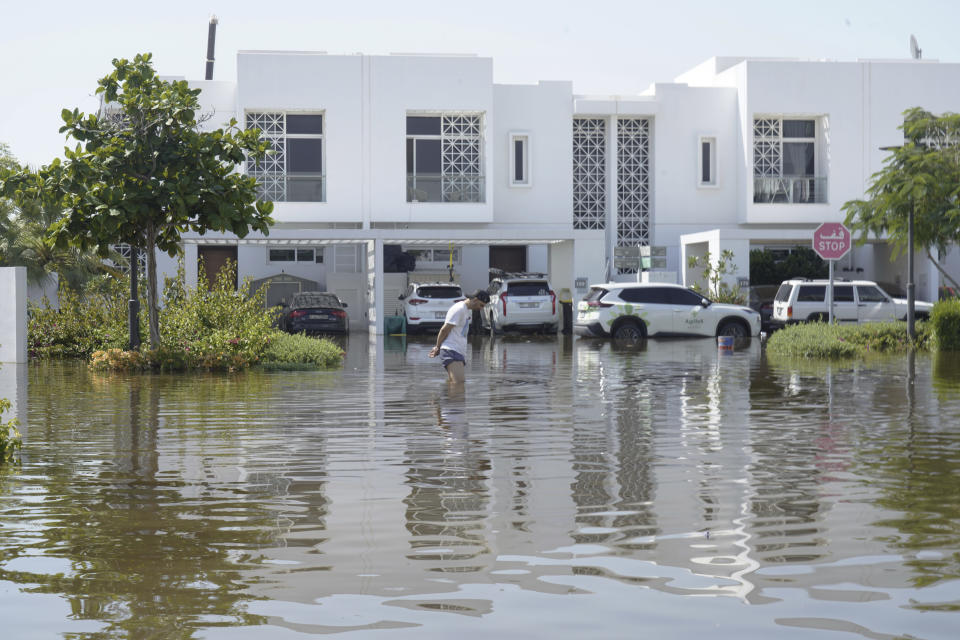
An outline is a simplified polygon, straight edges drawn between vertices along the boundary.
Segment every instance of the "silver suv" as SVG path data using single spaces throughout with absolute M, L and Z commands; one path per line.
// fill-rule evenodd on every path
M 873 281 L 859 280 L 834 280 L 834 317 L 837 322 L 846 323 L 884 322 L 906 319 L 907 300 L 892 297 Z M 772 319 L 775 324 L 787 324 L 800 322 L 827 321 L 829 316 L 829 307 L 827 295 L 830 280 L 822 279 L 814 280 L 797 278 L 785 281 L 780 285 L 774 300 Z M 927 302 L 915 301 L 915 319 L 927 319 L 934 305 Z
M 496 332 L 514 329 L 538 330 L 547 333 L 556 332 L 560 316 L 557 296 L 544 273 L 503 273 L 491 280 L 487 291 L 490 295 L 490 301 L 483 310 L 481 319 L 483 327 L 488 330 L 492 327 Z

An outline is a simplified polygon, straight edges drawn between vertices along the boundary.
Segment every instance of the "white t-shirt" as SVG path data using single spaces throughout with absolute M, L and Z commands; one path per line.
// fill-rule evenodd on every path
M 472 312 L 467 306 L 466 300 L 455 303 L 448 311 L 445 318 L 445 324 L 455 325 L 442 344 L 440 348 L 453 350 L 465 356 L 467 350 L 467 336 L 472 316 Z

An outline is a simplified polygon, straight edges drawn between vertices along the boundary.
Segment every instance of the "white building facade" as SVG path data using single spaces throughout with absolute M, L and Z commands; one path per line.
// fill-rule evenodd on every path
M 493 60 L 473 56 L 366 55 L 240 51 L 236 82 L 196 81 L 211 127 L 231 119 L 262 130 L 277 150 L 269 160 L 245 169 L 259 180 L 263 197 L 274 202 L 274 226 L 268 236 L 186 235 L 184 239 L 187 282 L 196 283 L 199 257 L 211 265 L 226 256 L 238 260 L 240 279 L 285 276 L 293 287 L 311 286 L 337 292 L 350 304 L 351 326 L 382 334 L 385 317 L 396 313 L 396 291 L 410 281 L 454 278 L 468 290 L 487 285 L 490 266 L 549 273 L 554 289 L 578 300 L 593 282 L 637 277 L 614 267 L 615 246 L 666 246 L 666 265 L 656 277 L 692 284 L 698 276 L 685 269 L 688 256 L 734 251 L 734 279 L 747 280 L 751 248 L 807 246 L 819 223 L 843 221 L 842 204 L 862 196 L 872 174 L 882 167 L 883 147 L 900 143 L 902 111 L 916 105 L 935 113 L 960 110 L 960 65 L 917 60 L 840 62 L 714 58 L 667 84 L 656 84 L 640 96 L 594 97 L 574 95 L 569 81 L 507 86 L 493 83 Z M 905 258 L 892 262 L 884 241 L 857 247 L 837 265 L 839 274 L 893 282 L 905 280 Z M 923 255 L 917 257 L 917 298 L 935 300 L 940 277 Z M 390 273 L 389 256 L 400 249 L 418 256 L 416 270 L 407 274 Z M 960 266 L 956 250 L 944 260 L 953 267 Z

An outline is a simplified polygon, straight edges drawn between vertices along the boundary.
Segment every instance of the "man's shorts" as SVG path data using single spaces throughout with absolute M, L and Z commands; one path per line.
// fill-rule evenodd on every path
M 441 362 L 445 368 L 453 362 L 463 362 L 465 365 L 465 357 L 460 353 L 450 349 L 442 348 L 440 351 Z

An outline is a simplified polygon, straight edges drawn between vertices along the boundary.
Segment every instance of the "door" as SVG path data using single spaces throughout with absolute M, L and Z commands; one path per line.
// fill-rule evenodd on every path
M 708 322 L 711 314 L 707 313 L 702 303 L 703 298 L 695 292 L 679 288 L 670 288 L 665 291 L 671 305 L 673 322 L 673 332 L 686 335 L 712 335 L 717 328 Z
M 232 262 L 233 272 L 232 276 L 233 287 L 236 288 L 237 284 L 237 246 L 208 246 L 202 245 L 198 247 L 198 268 L 203 268 L 208 285 L 208 288 L 212 288 L 220 271 L 226 264 L 228 260 Z
M 853 286 L 848 284 L 834 284 L 834 318 L 837 323 L 858 323 L 858 310 L 854 298 Z
M 859 322 L 882 322 L 896 320 L 896 311 L 895 304 L 884 292 L 874 285 L 857 285 L 856 289 L 858 300 L 858 312 Z
M 526 271 L 527 267 L 527 247 L 523 245 L 519 246 L 490 246 L 489 251 L 489 264 L 490 268 L 500 269 L 508 273 L 521 273 Z

